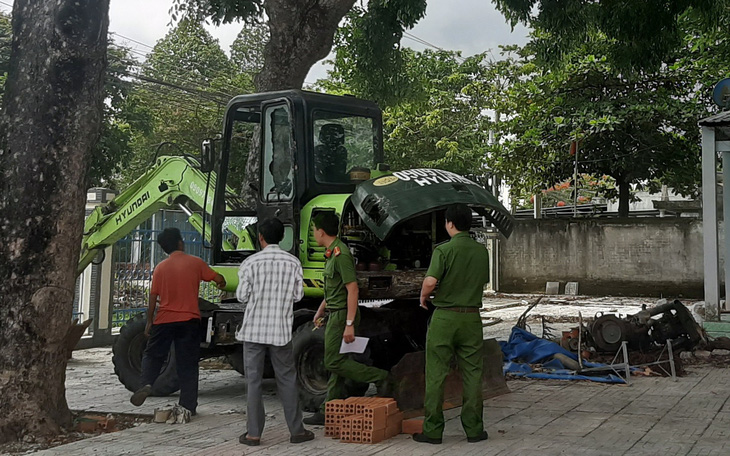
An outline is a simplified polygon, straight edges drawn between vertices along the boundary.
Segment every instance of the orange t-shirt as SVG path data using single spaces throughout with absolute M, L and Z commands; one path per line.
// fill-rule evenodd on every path
M 169 257 L 158 264 L 153 273 L 151 293 L 159 295 L 159 306 L 154 320 L 154 324 L 177 322 L 200 318 L 198 300 L 200 280 L 209 281 L 214 279 L 216 274 L 205 261 L 198 257 L 186 254 L 182 251 L 174 251 Z

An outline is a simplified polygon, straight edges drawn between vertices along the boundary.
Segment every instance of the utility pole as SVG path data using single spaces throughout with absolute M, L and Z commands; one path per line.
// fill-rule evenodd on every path
M 574 141 L 571 145 L 574 152 L 575 159 L 573 181 L 573 214 L 573 218 L 577 217 L 577 211 L 578 189 L 578 142 Z

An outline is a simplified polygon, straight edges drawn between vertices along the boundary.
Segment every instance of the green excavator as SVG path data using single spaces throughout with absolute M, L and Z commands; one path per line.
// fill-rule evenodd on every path
M 358 360 L 392 371 L 401 381 L 395 395 L 405 410 L 418 410 L 422 401 L 423 353 L 429 312 L 418 307 L 420 287 L 434 247 L 448 240 L 443 221 L 445 208 L 452 203 L 465 203 L 475 212 L 475 231 L 492 231 L 509 238 L 513 221 L 507 210 L 485 188 L 455 173 L 434 169 L 390 170 L 383 160 L 381 111 L 375 103 L 351 97 L 291 90 L 238 96 L 231 100 L 226 109 L 222 139 L 204 141 L 200 158 L 185 156 L 159 156 L 148 171 L 107 205 L 96 208 L 87 219 L 78 271 L 82 271 L 103 251 L 161 208 L 177 207 L 186 212 L 191 223 L 210 244 L 213 269 L 225 276 L 231 297 L 237 286 L 239 263 L 257 251 L 256 220 L 275 216 L 285 224 L 285 236 L 280 246 L 300 258 L 304 273 L 304 299 L 295 305 L 293 339 L 302 406 L 315 411 L 324 399 L 328 375 L 323 366 L 323 331 L 313 331 L 312 317 L 323 295 L 324 249 L 316 244 L 311 231 L 313 217 L 322 212 L 335 212 L 340 218 L 340 234 L 355 256 L 361 302 L 360 335 L 371 338 L 368 347 Z M 233 337 L 244 313 L 233 297 L 216 304 L 201 302 L 201 357 L 226 356 L 234 367 L 243 374 L 241 346 Z M 120 380 L 131 391 L 138 389 L 144 338 L 145 318 L 141 315 L 124 324 L 115 343 L 113 361 Z M 502 354 L 494 340 L 485 340 L 485 394 L 500 394 L 507 391 L 502 372 Z M 179 389 L 172 356 L 152 390 L 155 395 L 167 395 Z M 236 172 L 252 153 L 258 154 L 258 177 L 246 180 Z M 455 406 L 461 402 L 456 380 L 446 390 L 446 401 Z M 353 383 L 349 386 L 352 395 L 362 394 L 368 385 Z

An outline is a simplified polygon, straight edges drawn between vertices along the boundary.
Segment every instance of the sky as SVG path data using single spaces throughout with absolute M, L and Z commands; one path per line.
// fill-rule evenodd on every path
M 501 13 L 497 12 L 491 0 L 429 0 L 426 15 L 409 33 L 439 48 L 462 51 L 462 55 L 467 56 L 491 49 L 494 56 L 498 58 L 498 45 L 513 44 L 526 44 L 528 29 L 518 25 L 513 33 Z M 170 20 L 169 11 L 173 0 L 110 0 L 110 31 L 117 34 L 115 40 L 133 49 L 136 57 L 141 59 L 159 39 L 163 38 L 170 28 Z M 219 40 L 221 47 L 227 54 L 242 25 L 233 23 L 219 27 L 207 26 L 208 31 Z M 314 83 L 317 79 L 326 77 L 326 66 L 319 62 L 312 69 L 306 79 L 307 83 Z M 426 47 L 409 37 L 404 37 L 402 44 L 418 51 Z M 9 12 L 12 0 L 0 0 L 0 10 Z
M 494 56 L 498 57 L 498 46 L 506 44 L 526 44 L 528 30 L 522 26 L 516 26 L 514 33 L 501 14 L 495 8 L 491 0 L 429 0 L 426 15 L 409 33 L 438 47 L 449 50 L 459 50 L 466 56 L 492 49 Z M 169 10 L 173 0 L 111 0 L 110 9 L 110 31 L 151 46 L 165 35 L 170 27 Z M 242 24 L 230 24 L 219 27 L 207 26 L 208 31 L 219 41 L 222 48 L 226 53 L 240 30 Z M 310 83 L 326 76 L 326 66 L 318 62 L 305 80 Z M 421 51 L 425 46 L 405 36 L 401 44 Z M 125 44 L 142 53 L 146 53 L 149 48 L 130 41 Z

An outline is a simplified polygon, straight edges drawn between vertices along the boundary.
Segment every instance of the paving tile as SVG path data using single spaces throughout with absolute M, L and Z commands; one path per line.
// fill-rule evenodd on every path
M 710 424 L 701 436 L 701 441 L 706 441 L 710 439 L 723 439 L 728 443 L 730 443 L 730 413 L 726 412 L 720 412 L 713 417 Z
M 682 398 L 681 396 L 666 396 L 662 394 L 657 394 L 661 391 L 657 391 L 656 394 L 647 394 L 633 401 L 620 411 L 624 414 L 646 415 L 653 416 L 662 416 L 674 407 Z
M 435 446 L 420 444 L 403 434 L 376 444 L 346 444 L 323 436 L 323 427 L 312 427 L 317 439 L 297 446 L 290 444 L 288 431 L 273 379 L 265 382 L 264 405 L 269 416 L 260 447 L 247 447 L 238 443 L 238 436 L 245 431 L 246 392 L 244 379 L 234 371 L 201 371 L 199 414 L 187 425 L 147 424 L 112 434 L 103 435 L 37 453 L 41 455 L 153 455 L 310 456 L 347 454 L 351 456 L 494 455 L 546 456 L 683 455 L 729 455 L 730 449 L 730 370 L 705 367 L 690 367 L 687 375 L 674 382 L 667 378 L 634 378 L 630 386 L 564 381 L 518 380 L 508 382 L 512 393 L 487 400 L 484 404 L 485 427 L 490 432 L 490 440 L 476 444 L 468 444 L 461 426 L 459 408 L 445 411 L 444 444 Z M 109 349 L 96 349 L 95 355 L 76 352 L 67 372 L 67 401 L 72 408 L 103 411 L 151 414 L 155 407 L 171 405 L 177 401 L 177 395 L 161 398 L 151 397 L 141 408 L 129 405 L 130 392 L 117 382 L 110 361 Z
M 535 433 L 539 435 L 552 436 L 560 436 L 583 437 L 588 435 L 608 419 L 610 415 L 602 415 L 589 412 L 569 412 L 557 418 L 544 426 Z

